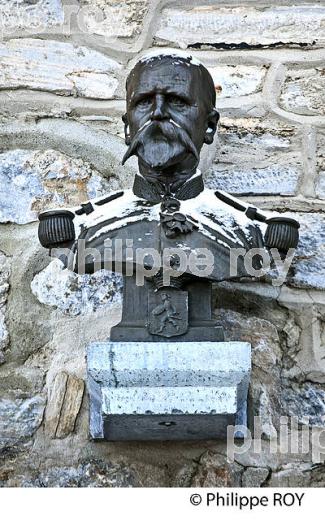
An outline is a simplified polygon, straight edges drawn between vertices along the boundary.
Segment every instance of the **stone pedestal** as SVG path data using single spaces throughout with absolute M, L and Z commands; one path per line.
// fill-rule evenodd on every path
M 90 344 L 87 354 L 88 388 L 90 399 L 90 432 L 93 439 L 103 439 L 115 441 L 130 440 L 180 440 L 213 439 L 225 437 L 228 425 L 246 424 L 247 395 L 251 368 L 251 347 L 249 343 L 239 342 L 165 342 L 161 343 L 145 342 L 104 342 Z

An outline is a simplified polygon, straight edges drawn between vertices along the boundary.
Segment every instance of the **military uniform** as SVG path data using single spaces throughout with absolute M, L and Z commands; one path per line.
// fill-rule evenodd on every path
M 188 314 L 192 312 L 191 324 L 197 322 L 203 336 L 209 340 L 215 340 L 215 335 L 210 336 L 206 329 L 212 324 L 211 305 L 205 305 L 203 301 L 211 299 L 211 282 L 240 278 L 252 275 L 244 261 L 245 252 L 256 248 L 277 247 L 277 243 L 283 251 L 297 244 L 297 226 L 293 220 L 278 216 L 268 219 L 266 214 L 222 192 L 205 189 L 201 175 L 199 171 L 173 192 L 166 193 L 140 175 L 136 175 L 132 190 L 121 191 L 85 204 L 73 210 L 62 210 L 41 213 L 40 240 L 47 248 L 63 244 L 72 250 L 66 264 L 68 268 L 78 273 L 89 272 L 105 267 L 129 275 L 125 277 L 125 297 L 122 323 L 118 327 L 122 328 L 126 321 L 132 329 L 132 316 L 139 314 L 139 309 L 144 308 L 140 326 L 137 322 L 133 329 L 147 328 L 148 335 L 137 337 L 137 330 L 133 334 L 140 340 L 152 339 L 152 335 L 163 336 L 167 338 L 187 333 Z M 164 320 L 167 324 L 163 333 L 161 324 L 152 310 L 161 304 L 162 289 L 183 319 L 182 323 L 176 325 L 170 320 Z M 145 257 L 136 255 L 138 250 L 155 250 L 161 259 L 166 251 L 171 251 L 171 257 L 176 265 L 169 263 L 175 275 L 166 283 L 161 270 L 153 275 L 154 257 L 149 254 Z M 178 254 L 192 256 L 192 260 L 204 250 L 209 252 L 214 262 L 209 270 L 192 269 L 189 262 L 179 275 Z M 92 255 L 81 255 L 78 245 L 83 238 L 83 248 L 90 248 L 99 254 L 100 262 L 95 265 Z M 138 285 L 135 278 L 137 269 L 145 269 L 148 275 L 144 287 Z M 254 269 L 260 268 L 260 255 L 252 258 Z M 244 254 L 235 255 L 235 267 L 231 254 L 236 249 Z M 57 234 L 53 232 L 57 218 Z M 123 333 L 120 339 L 126 339 Z

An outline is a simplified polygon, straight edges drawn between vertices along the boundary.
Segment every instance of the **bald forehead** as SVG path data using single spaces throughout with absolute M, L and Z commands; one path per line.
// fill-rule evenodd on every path
M 127 86 L 127 96 L 129 101 L 138 96 L 155 91 L 178 93 L 183 95 L 190 99 L 195 99 L 195 85 L 201 82 L 201 72 L 198 66 L 174 58 L 174 59 L 155 60 L 148 62 L 139 62 L 130 74 Z

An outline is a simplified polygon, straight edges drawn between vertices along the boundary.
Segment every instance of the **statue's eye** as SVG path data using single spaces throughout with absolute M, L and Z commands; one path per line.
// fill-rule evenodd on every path
M 169 95 L 171 96 L 168 96 L 168 102 L 172 105 L 180 107 L 183 107 L 187 105 L 186 101 L 182 98 L 178 96 L 173 95 Z
M 152 98 L 151 96 L 147 96 L 142 98 L 136 103 L 137 106 L 142 108 L 149 107 L 152 103 Z

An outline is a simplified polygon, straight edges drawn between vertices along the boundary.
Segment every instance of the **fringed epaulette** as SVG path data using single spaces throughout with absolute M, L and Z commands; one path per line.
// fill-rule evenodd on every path
M 39 225 L 38 234 L 41 245 L 48 249 L 59 247 L 68 246 L 75 240 L 75 229 L 73 221 L 76 215 L 88 215 L 92 213 L 96 206 L 101 206 L 110 202 L 122 196 L 124 192 L 120 191 L 104 197 L 93 202 L 89 201 L 81 204 L 79 208 L 73 212 L 69 210 L 63 209 L 51 210 L 42 212 L 39 216 Z

